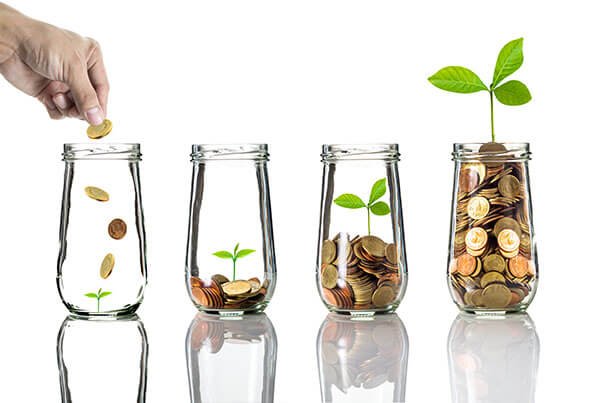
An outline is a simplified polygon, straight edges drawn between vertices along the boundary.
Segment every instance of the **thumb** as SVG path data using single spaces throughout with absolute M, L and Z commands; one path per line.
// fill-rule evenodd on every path
M 98 98 L 96 91 L 92 85 L 86 70 L 84 68 L 75 70 L 71 76 L 72 77 L 68 77 L 67 84 L 69 85 L 73 99 L 81 115 L 92 125 L 98 125 L 102 123 L 105 117 Z

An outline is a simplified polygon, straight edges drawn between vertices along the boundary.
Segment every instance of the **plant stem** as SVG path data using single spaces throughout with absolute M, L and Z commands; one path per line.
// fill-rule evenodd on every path
M 235 281 L 236 275 L 236 259 L 233 259 L 233 280 L 231 281 Z
M 371 235 L 371 212 L 369 207 L 367 207 L 368 217 L 368 235 Z
M 99 314 L 100 310 L 100 298 L 98 295 L 97 300 L 97 311 Z
M 494 105 L 493 94 L 493 90 L 490 90 L 489 92 L 490 96 L 490 100 L 491 122 L 491 128 L 492 142 L 495 142 L 495 137 L 494 118 Z

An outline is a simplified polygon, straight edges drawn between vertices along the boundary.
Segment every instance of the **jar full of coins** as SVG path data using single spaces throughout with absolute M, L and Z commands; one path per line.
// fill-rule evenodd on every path
M 189 294 L 194 304 L 200 311 L 217 312 L 226 315 L 238 315 L 248 312 L 259 312 L 265 309 L 274 291 L 276 278 L 276 269 L 268 178 L 267 171 L 268 149 L 266 144 L 245 144 L 241 145 L 194 145 L 192 149 L 193 170 L 189 222 L 186 269 L 186 283 Z
M 397 143 L 377 145 L 324 145 L 322 150 L 323 174 L 322 196 L 316 277 L 319 293 L 327 308 L 332 311 L 357 315 L 369 315 L 379 312 L 390 312 L 396 309 L 405 293 L 407 278 L 406 260 L 398 168 L 399 155 Z
M 455 173 L 448 271 L 448 283 L 454 301 L 461 310 L 476 313 L 496 313 L 524 311 L 532 301 L 537 290 L 538 269 L 535 238 L 533 228 L 528 166 L 530 157 L 529 144 L 488 143 L 484 144 L 454 144 Z
M 146 246 L 139 171 L 141 156 L 139 144 L 65 144 L 63 158 L 65 165 L 64 185 L 60 229 L 60 248 L 58 262 L 57 284 L 62 301 L 73 314 L 85 316 L 116 316 L 133 314 L 141 304 L 146 284 Z

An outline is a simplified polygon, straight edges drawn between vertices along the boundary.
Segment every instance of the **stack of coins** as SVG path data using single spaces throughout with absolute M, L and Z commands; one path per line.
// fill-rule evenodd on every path
M 397 300 L 400 290 L 401 278 L 399 274 L 398 249 L 396 244 L 388 244 L 376 236 L 357 236 L 351 239 L 347 233 L 339 233 L 332 240 L 324 240 L 321 251 L 321 268 L 319 274 L 319 282 L 321 286 L 322 294 L 327 304 L 342 310 L 361 310 L 383 308 L 387 308 Z
M 240 280 L 230 281 L 226 276 L 219 274 L 214 274 L 209 281 L 204 281 L 197 277 L 190 277 L 191 294 L 196 304 L 207 309 L 248 309 L 263 301 L 267 293 L 269 281 L 265 280 L 262 284 L 258 278 L 254 277 L 247 280 Z
M 482 162 L 463 163 L 459 172 L 455 220 L 450 266 L 450 285 L 456 302 L 464 308 L 499 310 L 513 309 L 517 311 L 532 290 L 532 283 L 536 277 L 536 267 L 532 255 L 532 239 L 529 221 L 529 205 L 524 162 L 504 162 L 496 160 L 492 161 L 482 158 Z

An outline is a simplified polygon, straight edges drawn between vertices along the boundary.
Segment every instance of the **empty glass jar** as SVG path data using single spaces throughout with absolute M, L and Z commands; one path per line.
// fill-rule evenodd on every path
M 455 173 L 451 231 L 449 250 L 448 281 L 453 300 L 461 310 L 478 313 L 495 313 L 525 311 L 534 297 L 537 287 L 538 270 L 536 248 L 533 226 L 528 167 L 530 157 L 529 144 L 488 143 L 484 144 L 454 144 Z
M 233 318 L 206 314 L 201 312 L 195 318 L 189 326 L 186 345 L 189 382 L 191 403 L 211 402 L 228 403 L 273 403 L 274 392 L 277 352 L 277 337 L 273 326 L 266 314 L 250 315 Z
M 194 145 L 192 151 L 193 171 L 189 220 L 186 272 L 186 283 L 190 297 L 199 310 L 231 315 L 238 315 L 247 312 L 259 312 L 265 309 L 274 291 L 276 278 L 276 269 L 268 178 L 267 173 L 268 150 L 266 144 L 246 145 Z
M 342 313 L 361 314 L 372 314 L 376 312 L 390 312 L 396 309 L 404 295 L 407 283 L 407 273 L 399 179 L 397 166 L 399 156 L 397 144 L 376 145 L 323 145 L 322 160 L 324 165 L 319 240 L 316 276 L 320 296 L 329 310 Z
M 404 402 L 405 397 L 409 342 L 408 335 L 402 322 L 396 314 L 380 315 L 365 320 L 330 313 L 323 322 L 317 340 L 317 350 L 321 390 L 321 401 L 325 403 Z
M 112 316 L 133 314 L 140 305 L 146 284 L 146 249 L 144 223 L 139 174 L 140 144 L 65 144 L 63 156 L 65 167 L 60 233 L 60 248 L 58 262 L 57 284 L 62 301 L 72 313 L 85 316 Z

